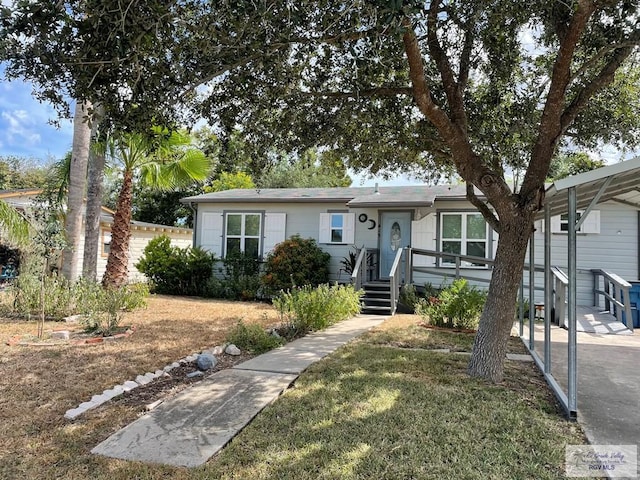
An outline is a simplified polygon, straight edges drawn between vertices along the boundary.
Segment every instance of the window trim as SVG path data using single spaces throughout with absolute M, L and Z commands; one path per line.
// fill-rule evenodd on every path
M 244 253 L 245 240 L 249 238 L 253 239 L 258 238 L 258 247 L 257 258 L 262 258 L 264 243 L 264 234 L 265 210 L 230 210 L 228 211 L 224 210 L 223 213 L 222 252 L 222 258 L 225 258 L 228 252 L 227 242 L 229 238 L 239 238 L 241 242 L 241 252 Z M 257 235 L 246 236 L 245 232 L 246 224 L 245 220 L 247 215 L 258 215 L 260 220 L 259 228 Z M 241 226 L 241 235 L 233 235 L 230 237 L 227 231 L 229 215 L 239 215 L 242 217 Z
M 462 215 L 461 236 L 459 240 L 461 244 L 461 255 L 467 255 L 466 251 L 467 243 L 471 241 L 484 241 L 485 245 L 485 253 L 484 258 L 491 260 L 493 253 L 493 231 L 486 220 L 478 210 L 464 209 L 466 210 L 454 209 L 449 210 L 437 210 L 437 223 L 436 227 L 437 237 L 437 247 L 439 251 L 443 251 L 442 243 L 448 239 L 443 239 L 443 215 Z M 466 222 L 465 220 L 467 215 L 480 215 L 483 219 L 485 223 L 485 239 L 470 239 L 466 237 Z M 468 262 L 462 263 L 460 268 L 482 270 L 487 270 L 491 268 L 490 264 L 478 265 L 468 264 Z M 438 257 L 436 266 L 440 268 L 456 268 L 455 263 L 445 263 L 443 257 Z

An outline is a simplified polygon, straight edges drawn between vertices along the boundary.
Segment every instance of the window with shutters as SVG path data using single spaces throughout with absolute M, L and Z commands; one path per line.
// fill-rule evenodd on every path
M 576 231 L 576 233 L 583 234 L 596 234 L 600 233 L 600 210 L 591 210 L 586 217 L 581 225 Z M 563 214 L 551 217 L 551 232 L 555 234 L 566 234 L 568 231 L 568 213 Z M 580 220 L 584 214 L 584 210 L 578 210 L 576 213 L 576 221 Z M 542 222 L 542 227 L 544 227 L 544 222 Z M 545 229 L 541 228 L 542 232 Z
M 259 258 L 261 251 L 261 229 L 262 215 L 259 213 L 228 213 L 226 216 L 225 241 L 225 255 L 241 252 L 254 257 Z
M 320 214 L 320 222 L 319 243 L 332 244 L 353 244 L 355 236 L 355 213 L 329 212 Z

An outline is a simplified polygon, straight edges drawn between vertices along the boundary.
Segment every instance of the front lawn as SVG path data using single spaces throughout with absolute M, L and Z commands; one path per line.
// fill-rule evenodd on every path
M 564 420 L 543 380 L 531 363 L 508 362 L 504 385 L 491 385 L 466 377 L 467 356 L 432 352 L 435 347 L 467 352 L 473 335 L 429 330 L 415 325 L 421 320 L 415 316 L 397 316 L 307 370 L 287 392 L 255 418 L 221 453 L 196 470 L 114 460 L 89 454 L 91 448 L 143 413 L 142 404 L 118 400 L 89 411 L 72 423 L 63 419 L 64 412 L 103 390 L 147 371 L 153 371 L 186 355 L 220 343 L 239 317 L 265 325 L 278 323 L 277 312 L 269 305 L 154 296 L 147 310 L 130 314 L 123 323 L 136 325 L 137 331 L 128 338 L 92 346 L 25 347 L 0 345 L 0 478 L 51 479 L 252 479 L 381 478 L 562 478 L 565 445 L 586 442 L 578 425 Z M 31 331 L 36 323 L 0 320 L 0 339 Z M 509 351 L 520 353 L 518 340 L 514 340 Z
M 412 348 L 419 343 L 430 348 L 455 347 L 461 343 L 458 333 L 438 332 L 437 346 L 427 346 L 430 331 L 426 330 L 423 339 L 413 326 L 387 328 L 383 326 L 308 369 L 290 390 L 261 414 L 223 451 L 203 468 L 203 478 L 256 479 L 354 479 L 358 478 L 511 479 L 520 478 L 551 479 L 564 478 L 564 445 L 587 443 L 579 425 L 563 418 L 556 402 L 534 365 L 528 362 L 507 362 L 504 385 L 490 385 L 466 376 L 467 356 L 440 353 Z M 414 345 L 409 348 L 392 346 L 397 341 L 405 343 L 410 336 Z M 380 348 L 382 334 L 389 339 L 388 348 Z

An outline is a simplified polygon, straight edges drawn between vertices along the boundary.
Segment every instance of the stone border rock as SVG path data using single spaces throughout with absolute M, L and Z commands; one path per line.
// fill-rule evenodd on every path
M 230 344 L 216 346 L 210 349 L 203 350 L 201 353 L 195 353 L 170 364 L 165 366 L 162 370 L 157 370 L 153 373 L 149 372 L 138 376 L 133 380 L 129 380 L 104 391 L 100 394 L 92 396 L 90 400 L 82 403 L 75 408 L 67 410 L 63 417 L 68 420 L 74 420 L 87 411 L 97 407 L 116 397 L 141 386 L 151 383 L 154 380 L 163 376 L 167 376 L 170 371 L 186 363 L 191 363 L 197 361 L 199 355 L 203 354 L 220 355 L 224 353 L 231 355 L 238 355 L 242 352 L 234 345 Z

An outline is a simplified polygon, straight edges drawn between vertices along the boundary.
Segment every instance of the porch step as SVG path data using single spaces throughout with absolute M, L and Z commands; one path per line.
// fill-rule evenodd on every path
M 390 315 L 392 310 L 391 305 L 391 300 L 390 285 L 389 281 L 380 280 L 372 282 L 369 282 L 363 285 L 364 295 L 362 299 L 363 306 L 362 313 L 385 315 Z

